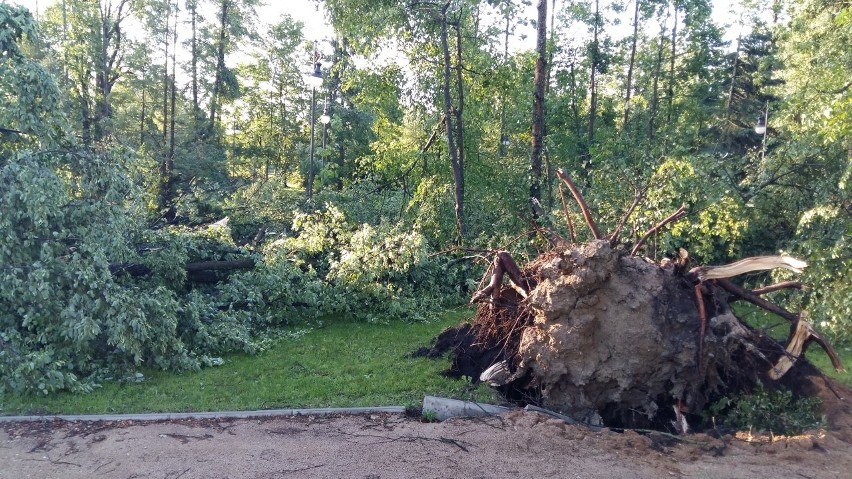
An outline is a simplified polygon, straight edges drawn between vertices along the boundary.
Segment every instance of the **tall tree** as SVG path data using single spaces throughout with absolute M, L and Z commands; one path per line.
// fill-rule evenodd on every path
M 547 0 L 538 0 L 537 10 L 538 14 L 536 25 L 537 31 L 535 75 L 534 80 L 534 95 L 532 115 L 532 142 L 530 162 L 530 190 L 529 194 L 534 218 L 538 216 L 536 204 L 541 198 L 542 164 L 542 154 L 544 138 L 545 118 L 545 108 L 544 104 L 547 81 Z
M 130 14 L 129 0 L 105 1 L 103 0 L 99 2 L 99 23 L 100 29 L 96 76 L 97 91 L 94 122 L 95 130 L 95 139 L 99 141 L 106 137 L 111 131 L 111 126 L 107 124 L 112 118 L 111 93 L 116 82 L 124 73 L 122 64 L 125 53 L 123 38 L 122 24 Z
M 454 191 L 456 224 L 459 244 L 463 242 L 466 235 L 464 217 L 464 170 L 459 155 L 456 136 L 457 132 L 453 125 L 454 116 L 451 89 L 451 70 L 452 66 L 450 56 L 448 34 L 448 23 L 447 12 L 452 2 L 448 1 L 441 7 L 439 16 L 440 26 L 441 50 L 443 54 L 443 89 L 445 130 L 455 186 Z
M 74 100 L 77 104 L 81 136 L 86 144 L 103 140 L 111 135 L 113 114 L 112 95 L 115 85 L 126 73 L 124 61 L 132 45 L 126 41 L 123 30 L 125 21 L 131 16 L 130 0 L 101 0 L 94 2 L 79 0 L 68 0 L 49 9 L 44 21 L 48 43 L 58 47 L 64 59 L 62 66 L 67 81 L 72 87 Z
M 625 93 L 624 110 L 622 122 L 622 132 L 626 129 L 629 118 L 631 96 L 633 89 L 633 76 L 636 60 L 636 55 L 639 32 L 639 17 L 641 0 L 634 0 L 633 29 L 631 40 L 631 45 L 625 89 Z
M 197 135 L 199 131 L 198 124 L 198 119 L 200 111 L 199 94 L 199 81 L 198 77 L 199 61 L 199 23 L 201 18 L 198 11 L 198 0 L 187 0 L 186 4 L 190 17 L 191 35 L 189 40 L 190 51 L 191 55 L 190 60 L 191 86 L 193 113 L 195 117 L 194 124 Z
M 214 79 L 209 108 L 208 129 L 211 133 L 215 129 L 217 114 L 220 107 L 220 101 L 219 97 L 223 86 L 224 77 L 226 73 L 225 68 L 225 59 L 226 51 L 230 39 L 229 35 L 228 16 L 231 5 L 230 0 L 221 0 L 219 6 L 219 11 L 217 16 L 219 21 L 218 28 L 218 38 L 216 44 L 216 64 L 214 72 Z

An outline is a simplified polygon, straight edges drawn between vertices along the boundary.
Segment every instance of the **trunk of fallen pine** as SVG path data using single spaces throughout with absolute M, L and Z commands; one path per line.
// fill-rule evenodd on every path
M 220 277 L 216 272 L 228 272 L 239 269 L 249 269 L 255 267 L 255 260 L 251 259 L 238 259 L 234 260 L 214 261 L 202 261 L 189 263 L 184 266 L 187 273 L 187 279 L 194 282 L 201 282 L 206 283 L 219 281 Z M 139 263 L 112 263 L 108 266 L 113 276 L 118 276 L 127 275 L 136 278 L 146 277 L 154 272 L 149 266 Z

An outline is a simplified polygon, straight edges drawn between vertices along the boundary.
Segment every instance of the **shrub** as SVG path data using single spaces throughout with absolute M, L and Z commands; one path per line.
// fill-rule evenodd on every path
M 819 414 L 820 399 L 815 397 L 795 399 L 790 391 L 783 390 L 775 391 L 770 391 L 760 388 L 749 394 L 742 394 L 729 398 L 723 398 L 711 405 L 710 413 L 718 423 L 741 430 L 747 429 L 776 434 L 786 434 L 793 435 L 798 434 L 806 430 L 826 426 L 826 418 Z
M 805 296 L 803 307 L 807 309 L 812 322 L 830 337 L 832 342 L 846 344 L 852 343 L 852 271 L 852 216 L 841 206 L 825 205 L 812 209 L 804 214 L 799 223 L 795 240 L 792 245 L 794 255 L 808 259 L 810 263 L 801 280 L 811 287 L 810 293 Z M 780 279 L 785 274 L 780 272 L 775 274 Z

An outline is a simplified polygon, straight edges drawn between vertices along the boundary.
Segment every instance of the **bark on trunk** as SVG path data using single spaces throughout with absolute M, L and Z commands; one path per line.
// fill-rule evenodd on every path
M 537 56 L 535 68 L 533 112 L 532 119 L 532 139 L 530 165 L 530 195 L 532 218 L 538 218 L 538 211 L 534 206 L 536 202 L 540 202 L 541 196 L 542 162 L 542 155 L 544 136 L 544 102 L 547 72 L 546 49 L 547 11 L 547 0 L 538 0 L 537 41 Z
M 589 146 L 593 145 L 595 138 L 595 133 L 597 110 L 597 90 L 596 77 L 599 59 L 599 46 L 598 42 L 600 15 L 599 14 L 599 0 L 595 0 L 595 12 L 594 16 L 592 53 L 590 79 L 590 103 L 589 118 L 588 141 Z
M 218 111 L 218 99 L 222 87 L 223 75 L 225 66 L 224 61 L 227 38 L 227 32 L 228 12 L 230 3 L 229 0 L 222 0 L 220 16 L 220 24 L 219 37 L 217 45 L 217 62 L 215 72 L 213 88 L 211 96 L 209 122 L 208 128 L 211 133 L 215 130 L 216 118 Z
M 661 28 L 659 36 L 659 42 L 657 52 L 657 57 L 655 62 L 652 86 L 652 95 L 648 125 L 648 144 L 653 144 L 653 140 L 656 132 L 656 118 L 659 108 L 659 80 L 662 73 L 662 67 L 664 52 L 664 47 L 666 38 L 665 33 L 666 30 L 665 21 L 661 23 Z M 670 14 L 667 11 L 666 22 Z
M 678 14 L 678 4 L 676 0 L 674 3 L 674 20 L 671 37 L 671 46 L 670 59 L 669 74 L 667 92 L 667 124 L 671 124 L 672 121 L 673 109 L 675 74 L 675 66 L 677 50 L 677 36 Z
M 451 94 L 451 62 L 449 50 L 447 12 L 451 2 L 447 2 L 442 6 L 440 19 L 441 25 L 441 42 L 444 67 L 443 90 L 447 141 L 452 167 L 454 182 L 455 217 L 459 245 L 463 243 L 466 235 L 464 219 L 464 181 L 463 168 L 459 158 L 459 153 L 457 147 L 453 122 L 454 115 Z
M 625 102 L 622 126 L 622 134 L 626 129 L 629 118 L 631 96 L 632 94 L 632 80 L 636 54 L 638 37 L 638 28 L 640 0 L 634 0 L 633 32 L 632 37 L 630 58 L 628 68 L 625 91 Z

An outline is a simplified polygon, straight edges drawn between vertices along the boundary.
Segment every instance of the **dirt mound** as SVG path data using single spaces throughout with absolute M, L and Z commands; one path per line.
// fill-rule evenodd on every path
M 690 286 L 658 266 L 635 257 L 621 256 L 603 240 L 565 251 L 541 266 L 542 280 L 529 296 L 528 304 L 535 312 L 534 323 L 521 332 L 518 369 L 527 369 L 542 386 L 542 399 L 547 406 L 564 412 L 585 422 L 603 424 L 602 415 L 612 416 L 607 423 L 625 423 L 627 418 L 614 417 L 625 413 L 655 420 L 666 403 L 665 398 L 674 398 L 701 406 L 706 402 L 693 385 L 699 382 L 699 371 L 695 361 L 697 344 L 694 340 L 698 316 L 692 303 Z M 639 420 L 635 418 L 629 421 L 636 426 Z

